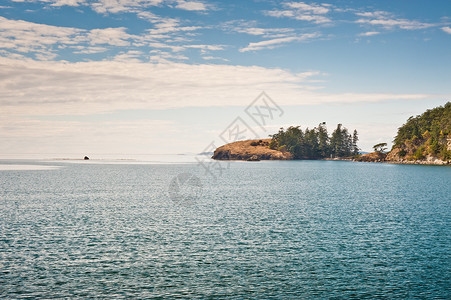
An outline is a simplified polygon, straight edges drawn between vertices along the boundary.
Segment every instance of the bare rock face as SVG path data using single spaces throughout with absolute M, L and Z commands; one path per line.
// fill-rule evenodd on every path
M 395 148 L 387 154 L 386 160 L 394 162 L 401 162 L 404 160 L 405 153 L 404 151 L 404 156 L 402 155 L 401 155 L 403 150 L 399 148 Z
M 283 152 L 275 150 L 269 148 L 269 143 L 272 139 L 262 139 L 260 140 L 254 140 L 240 141 L 224 145 L 216 149 L 212 158 L 218 160 L 245 160 L 249 161 L 270 160 L 288 160 L 292 158 L 292 155 L 288 152 Z

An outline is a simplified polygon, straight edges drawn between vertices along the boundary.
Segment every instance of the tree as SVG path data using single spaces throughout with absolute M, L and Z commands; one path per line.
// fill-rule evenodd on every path
M 357 145 L 358 139 L 359 141 L 357 130 L 354 130 L 352 138 L 352 151 L 353 155 L 358 155 L 360 150 L 358 146 Z
M 330 145 L 331 155 L 337 157 L 341 156 L 342 148 L 343 148 L 342 129 L 342 124 L 338 124 L 337 127 L 332 134 L 330 141 Z
M 318 124 L 317 130 L 318 136 L 318 140 L 319 146 L 318 144 L 319 157 L 327 157 L 329 153 L 329 138 L 326 126 L 326 122 L 325 122 Z
M 387 151 L 387 143 L 381 143 L 374 145 L 373 148 L 375 152 L 379 152 L 381 153 L 385 151 L 386 149 Z

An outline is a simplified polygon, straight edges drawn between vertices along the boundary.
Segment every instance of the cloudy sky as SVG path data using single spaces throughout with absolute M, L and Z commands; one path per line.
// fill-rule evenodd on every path
M 237 118 L 259 137 L 266 137 L 282 126 L 301 125 L 304 129 L 326 121 L 331 132 L 338 123 L 360 132 L 361 148 L 367 151 L 378 142 L 391 142 L 398 128 L 408 117 L 451 100 L 451 4 L 450 0 L 422 1 L 415 0 L 345 1 L 311 2 L 256 0 L 203 1 L 175 0 L 2 0 L 0 7 L 0 157 L 18 156 L 66 157 L 114 155 L 124 157 L 144 154 L 201 152 L 212 142 L 222 144 L 221 134 L 235 125 Z M 261 127 L 245 110 L 252 102 L 257 110 L 264 101 L 281 109 Z M 257 98 L 264 90 L 272 101 Z

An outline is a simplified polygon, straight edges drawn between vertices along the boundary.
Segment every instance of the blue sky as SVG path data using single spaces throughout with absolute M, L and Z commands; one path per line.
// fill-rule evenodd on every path
M 451 1 L 263 1 L 102 0 L 3 0 L 0 9 L 0 155 L 54 154 L 119 154 L 123 156 L 138 154 L 201 152 L 212 140 L 220 145 L 219 135 L 238 116 L 246 118 L 244 110 L 263 90 L 285 111 L 283 115 L 270 121 L 262 128 L 248 120 L 250 126 L 263 138 L 281 126 L 300 125 L 305 128 L 326 121 L 330 131 L 339 123 L 359 131 L 362 149 L 368 151 L 374 143 L 391 141 L 397 129 L 408 117 L 445 103 L 451 99 Z

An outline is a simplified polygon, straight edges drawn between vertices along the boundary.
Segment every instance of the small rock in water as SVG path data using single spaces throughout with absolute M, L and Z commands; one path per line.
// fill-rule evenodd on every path
M 246 160 L 248 161 L 260 161 L 260 160 L 257 155 L 255 155 L 251 156 L 251 157 Z
M 90 157 L 86 156 L 85 155 L 84 160 L 89 160 L 89 158 Z

